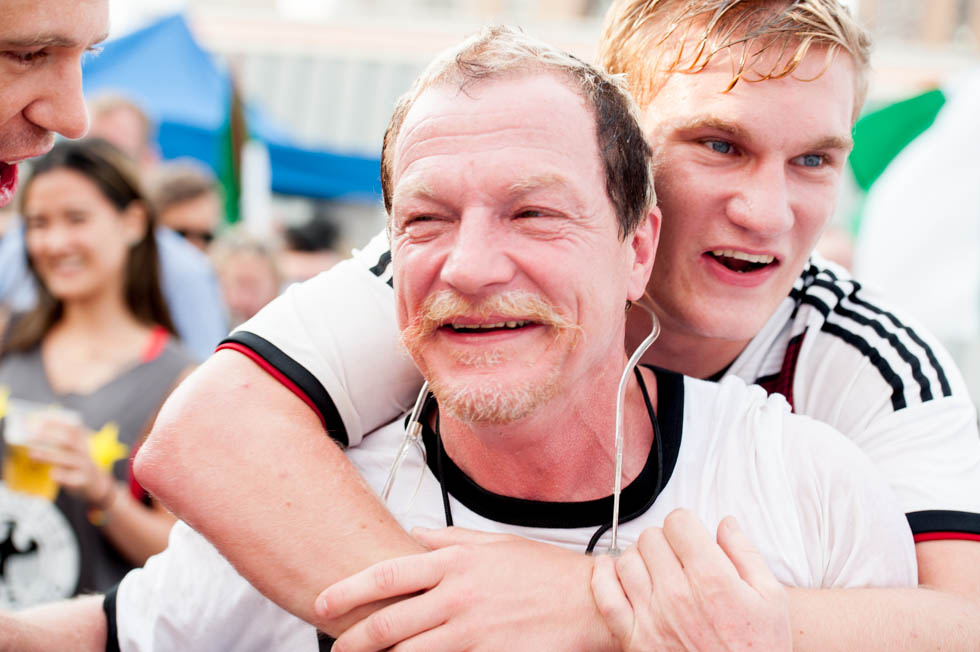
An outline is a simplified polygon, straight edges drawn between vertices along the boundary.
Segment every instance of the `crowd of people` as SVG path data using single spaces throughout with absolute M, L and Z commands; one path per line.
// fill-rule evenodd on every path
M 593 66 L 509 26 L 487 27 L 435 58 L 396 105 L 383 142 L 380 176 L 388 227 L 352 257 L 280 293 L 290 264 L 242 230 L 224 230 L 214 180 L 196 168 L 156 162 L 150 123 L 123 99 L 95 102 L 87 137 L 77 61 L 105 36 L 106 0 L 13 0 L 0 13 L 0 200 L 15 200 L 24 224 L 5 233 L 0 254 L 11 281 L 0 362 L 4 409 L 12 415 L 33 405 L 26 463 L 52 466 L 55 500 L 2 491 L 6 539 L 0 548 L 0 650 L 602 650 L 975 649 L 980 641 L 980 445 L 976 409 L 950 356 L 929 333 L 812 250 L 829 221 L 868 84 L 870 39 L 839 0 L 613 0 Z M 36 155 L 29 173 L 18 180 L 17 163 Z M 208 311 L 226 302 L 212 331 Z M 74 139 L 50 145 L 54 131 Z

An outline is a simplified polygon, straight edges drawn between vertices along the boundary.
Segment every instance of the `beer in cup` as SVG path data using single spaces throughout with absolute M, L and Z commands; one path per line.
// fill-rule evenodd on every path
M 9 398 L 7 402 L 3 428 L 5 445 L 2 468 L 3 482 L 11 490 L 39 496 L 51 501 L 56 497 L 59 487 L 52 477 L 50 464 L 36 462 L 31 459 L 29 453 L 29 446 L 33 445 L 38 431 L 48 421 L 59 421 L 73 426 L 81 423 L 80 415 L 76 412 L 62 408 L 19 399 Z

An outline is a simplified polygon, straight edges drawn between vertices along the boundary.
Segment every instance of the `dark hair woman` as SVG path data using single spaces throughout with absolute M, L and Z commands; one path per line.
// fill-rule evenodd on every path
M 9 526 L 8 540 L 19 527 L 21 540 L 31 531 L 45 590 L 8 591 L 15 605 L 90 591 L 106 591 L 130 569 L 165 547 L 173 517 L 145 493 L 130 475 L 130 459 L 171 388 L 189 371 L 192 359 L 179 345 L 160 287 L 153 212 L 141 191 L 135 166 L 115 147 L 100 139 L 59 143 L 35 164 L 22 192 L 26 253 L 40 293 L 36 308 L 13 319 L 0 354 L 0 396 L 7 412 L 32 412 L 20 420 L 31 425 L 25 448 L 29 462 L 50 473 L 54 504 L 64 518 L 48 520 L 70 526 L 46 534 L 31 530 L 39 519 L 37 511 Z M 6 493 L 7 500 L 34 500 L 36 510 L 53 509 L 43 498 L 27 498 Z M 9 487 L 14 470 L 5 461 L 3 478 Z M 66 546 L 57 560 L 49 551 L 56 546 Z M 73 558 L 69 548 L 73 540 L 77 551 Z M 15 420 L 6 418 L 5 432 Z M 51 542 L 37 540 L 49 535 Z

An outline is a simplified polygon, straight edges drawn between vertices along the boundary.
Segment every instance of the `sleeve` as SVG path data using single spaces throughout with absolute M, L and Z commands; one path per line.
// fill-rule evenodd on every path
M 365 249 L 311 280 L 293 286 L 224 340 L 218 349 L 233 349 L 246 355 L 275 377 L 311 407 L 334 439 L 345 445 L 357 445 L 364 433 L 370 432 L 400 415 L 410 406 L 422 383 L 421 376 L 400 343 L 395 317 L 390 265 L 386 233 L 380 233 Z
M 917 565 L 912 534 L 897 499 L 880 471 L 854 444 L 826 425 L 808 418 L 787 414 L 784 427 L 788 438 L 782 446 L 788 481 L 796 496 L 807 561 L 811 566 L 811 576 L 819 579 L 818 586 L 825 588 L 887 587 L 915 587 L 917 583 Z
M 103 603 L 110 629 L 106 650 L 118 649 L 122 652 L 146 652 L 234 650 L 240 652 L 276 650 L 317 651 L 318 647 L 316 630 L 265 598 L 237 573 L 227 561 L 202 537 L 181 521 L 173 527 L 168 549 L 149 559 L 145 567 L 129 572 Z
M 828 424 L 843 433 L 865 453 L 888 481 L 908 518 L 917 541 L 954 538 L 980 541 L 980 434 L 977 423 L 977 413 L 960 374 L 943 347 L 918 327 L 899 329 L 886 320 L 885 338 L 865 327 L 851 335 L 858 343 L 852 346 L 837 337 L 817 336 L 798 364 L 807 366 L 807 373 L 796 373 L 795 410 Z M 863 352 L 857 344 L 867 343 L 870 349 Z

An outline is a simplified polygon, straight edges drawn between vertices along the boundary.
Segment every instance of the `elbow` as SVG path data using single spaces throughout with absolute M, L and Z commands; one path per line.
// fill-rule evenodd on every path
M 200 429 L 195 420 L 199 407 L 191 387 L 192 383 L 185 380 L 171 394 L 160 408 L 152 428 L 135 456 L 133 463 L 133 472 L 137 481 L 152 495 L 172 511 L 179 514 L 183 503 L 183 494 L 192 479 L 187 472 L 194 467 L 193 453 L 196 449 L 195 442 L 191 440 Z
M 177 442 L 175 442 L 176 424 L 173 419 L 168 417 L 165 403 L 150 432 L 139 449 L 133 461 L 133 472 L 137 481 L 152 495 L 168 506 L 176 498 L 175 493 L 179 480 L 177 471 L 180 467 Z

